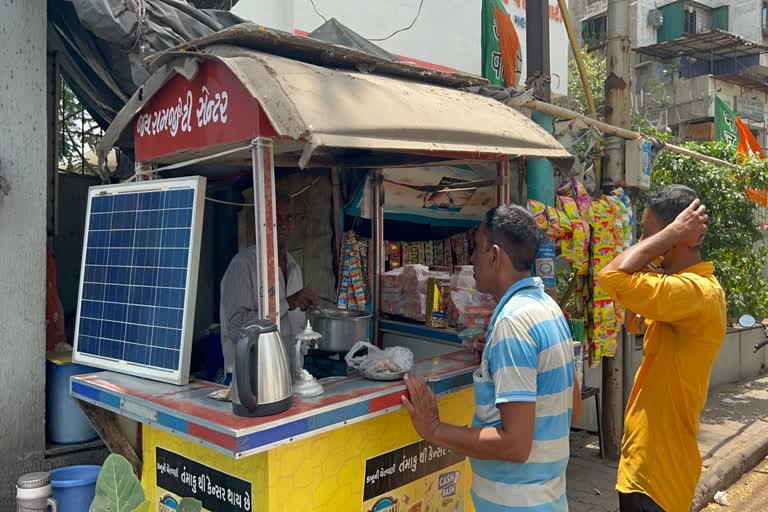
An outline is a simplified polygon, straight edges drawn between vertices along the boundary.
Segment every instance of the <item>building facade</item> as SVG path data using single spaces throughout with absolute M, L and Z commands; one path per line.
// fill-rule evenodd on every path
M 765 118 L 768 113 L 768 2 L 761 0 L 681 0 L 658 2 L 638 0 L 631 5 L 630 25 L 634 68 L 633 78 L 634 108 L 659 129 L 667 128 L 680 137 L 698 140 L 712 140 L 714 136 L 714 97 L 718 96 L 733 108 L 753 132 L 763 147 L 768 146 Z M 605 44 L 607 0 L 570 0 L 569 9 L 581 41 L 594 51 L 601 49 Z

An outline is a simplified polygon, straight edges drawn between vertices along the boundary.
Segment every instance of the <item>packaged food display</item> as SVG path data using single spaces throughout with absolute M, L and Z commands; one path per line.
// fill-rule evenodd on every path
M 450 297 L 450 278 L 446 275 L 441 276 L 433 276 L 428 278 L 427 293 L 426 323 L 427 327 L 444 328 L 448 327 L 448 308 Z
M 404 265 L 404 266 L 381 275 L 381 304 L 382 312 L 425 322 L 426 314 L 427 283 L 429 275 L 429 268 L 423 265 Z

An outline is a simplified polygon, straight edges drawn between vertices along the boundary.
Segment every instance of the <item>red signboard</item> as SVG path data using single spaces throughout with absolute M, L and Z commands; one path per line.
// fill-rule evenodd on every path
M 257 102 L 228 68 L 218 61 L 208 61 L 199 65 L 198 72 L 192 80 L 186 80 L 182 75 L 175 75 L 150 101 L 138 114 L 134 132 L 136 161 L 151 161 L 161 157 L 189 150 L 249 140 L 259 136 L 275 137 L 276 133 Z

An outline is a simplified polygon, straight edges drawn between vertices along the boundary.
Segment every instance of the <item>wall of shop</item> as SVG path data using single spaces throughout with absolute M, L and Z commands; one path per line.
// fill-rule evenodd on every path
M 95 176 L 66 173 L 60 173 L 58 180 L 57 232 L 53 244 L 53 250 L 57 267 L 57 284 L 64 311 L 68 343 L 73 343 L 79 288 L 80 269 L 81 265 L 88 187 L 101 184 L 101 180 Z
M 729 329 L 721 348 L 720 352 L 713 368 L 710 383 L 710 387 L 751 379 L 762 373 L 768 362 L 768 354 L 765 349 L 753 354 L 754 345 L 763 340 L 764 329 L 760 327 L 748 329 L 737 328 Z

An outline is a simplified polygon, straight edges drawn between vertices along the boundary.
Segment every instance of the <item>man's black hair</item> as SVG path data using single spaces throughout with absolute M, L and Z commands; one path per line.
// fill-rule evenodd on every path
M 532 215 L 525 209 L 516 205 L 503 205 L 491 209 L 486 213 L 485 222 L 485 231 L 488 247 L 495 244 L 505 251 L 510 258 L 514 267 L 518 271 L 531 271 L 540 242 L 541 233 Z
M 663 187 L 654 191 L 649 194 L 647 203 L 649 208 L 664 227 L 672 223 L 680 213 L 684 210 L 698 197 L 695 191 L 685 185 L 672 184 Z

